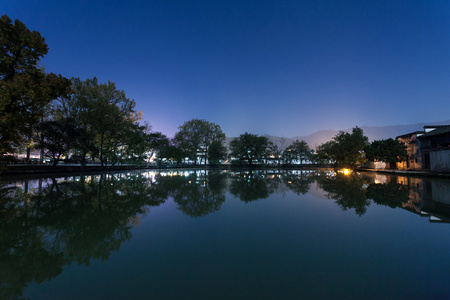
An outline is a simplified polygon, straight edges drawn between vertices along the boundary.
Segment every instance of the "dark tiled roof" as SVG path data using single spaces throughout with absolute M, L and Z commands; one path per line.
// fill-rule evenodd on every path
M 435 128 L 446 127 L 450 126 L 450 125 L 425 125 L 424 128 Z
M 401 138 L 411 137 L 412 135 L 417 134 L 422 134 L 425 132 L 423 131 L 417 131 L 413 132 L 401 135 L 396 137 L 396 139 Z
M 436 129 L 433 130 L 420 136 L 419 138 L 424 138 L 441 135 L 446 134 L 450 134 L 450 125 L 446 125 L 444 126 L 436 126 Z M 435 127 L 433 126 L 429 126 L 429 128 L 431 127 Z

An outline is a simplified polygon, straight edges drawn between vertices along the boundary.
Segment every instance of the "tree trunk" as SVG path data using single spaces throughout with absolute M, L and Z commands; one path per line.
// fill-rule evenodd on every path
M 26 164 L 30 164 L 31 162 L 31 148 L 29 147 L 27 147 L 26 160 Z
M 44 160 L 44 150 L 42 147 L 40 150 L 40 159 L 39 163 L 42 164 L 43 164 Z

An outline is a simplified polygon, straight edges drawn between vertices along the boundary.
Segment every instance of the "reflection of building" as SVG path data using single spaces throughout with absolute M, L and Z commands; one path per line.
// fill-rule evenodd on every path
M 424 130 L 406 134 L 397 137 L 398 140 L 404 143 L 407 147 L 408 158 L 406 162 L 397 163 L 397 168 L 400 170 L 429 170 L 435 172 L 450 172 L 450 125 L 444 125 L 442 126 L 424 126 Z
M 425 179 L 400 176 L 397 179 L 398 183 L 408 185 L 410 189 L 410 194 L 409 201 L 403 204 L 402 208 L 406 209 L 419 215 L 424 217 L 428 217 L 430 222 L 450 223 L 450 181 L 443 179 L 435 179 L 425 178 Z
M 450 223 L 450 180 L 442 178 L 423 178 L 407 176 L 401 176 L 371 173 L 364 174 L 365 178 L 370 178 L 369 181 L 378 184 L 395 183 L 408 187 L 409 194 L 408 201 L 402 203 L 400 207 L 420 216 L 429 218 L 429 222 Z
M 421 209 L 419 203 L 421 203 L 423 198 L 424 192 L 424 180 L 420 178 L 401 176 L 396 177 L 396 179 L 398 184 L 404 185 L 408 186 L 409 190 L 409 199 L 407 203 L 402 203 L 402 208 L 406 208 L 420 214 Z

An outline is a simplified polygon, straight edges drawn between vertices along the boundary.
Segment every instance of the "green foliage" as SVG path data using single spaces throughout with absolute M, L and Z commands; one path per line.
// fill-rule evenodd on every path
M 45 154 L 47 157 L 51 157 L 55 166 L 60 161 L 62 156 L 66 155 L 70 149 L 74 146 L 74 141 L 76 141 L 78 137 L 78 130 L 75 125 L 73 119 L 61 119 L 63 120 L 49 121 L 43 122 L 38 125 L 38 129 L 40 133 L 41 137 L 39 144 L 39 148 L 46 149 Z
M 286 148 L 286 144 L 285 146 L 286 140 L 283 138 L 281 138 L 275 141 L 270 141 L 268 142 L 268 146 L 266 150 L 266 160 L 269 160 L 276 161 L 279 166 L 284 159 L 283 154 Z
M 210 146 L 208 150 L 208 153 L 209 163 L 213 165 L 216 165 L 226 158 L 227 154 L 227 150 L 223 143 L 219 141 L 213 141 Z
M 15 20 L 13 25 L 11 20 L 7 15 L 3 15 L 0 20 L 0 58 L 0 79 L 8 81 L 14 79 L 16 75 L 28 73 L 30 70 L 35 68 L 40 60 L 48 51 L 48 47 L 43 37 L 36 31 L 30 31 L 20 20 Z
M 384 162 L 389 163 L 392 169 L 394 164 L 398 162 L 404 161 L 408 158 L 407 152 L 406 145 L 399 141 L 389 138 L 389 139 L 374 141 L 369 145 L 366 146 L 365 150 L 367 159 L 371 161 L 380 161 Z
M 168 137 L 160 132 L 154 132 L 147 134 L 146 138 L 148 147 L 147 146 L 147 151 L 149 151 L 149 157 L 151 157 L 155 154 L 159 159 L 161 150 L 166 147 L 169 146 L 170 141 L 169 141 Z
M 72 79 L 73 85 L 72 84 L 73 93 L 67 97 L 60 99 L 56 109 L 56 116 L 73 118 L 78 126 L 86 131 L 86 135 L 82 136 L 77 145 L 77 149 L 81 156 L 84 161 L 86 156 L 89 152 L 93 157 L 97 152 L 102 166 L 110 162 L 113 164 L 128 162 L 136 163 L 144 161 L 146 149 L 146 128 L 137 122 L 141 117 L 141 113 L 135 111 L 135 101 L 127 98 L 124 92 L 116 89 L 115 84 L 111 82 L 100 84 L 95 76 L 93 79 L 89 79 L 82 81 L 78 78 Z
M 288 152 L 285 156 L 287 161 L 292 162 L 292 160 L 296 160 L 300 162 L 302 165 L 304 161 L 312 158 L 312 155 L 311 150 L 308 145 L 305 141 L 299 141 L 297 140 L 294 142 L 289 146 L 287 148 L 284 152 Z
M 231 154 L 240 160 L 247 161 L 249 165 L 252 165 L 254 161 L 261 161 L 265 157 L 267 148 L 269 144 L 267 137 L 259 136 L 252 134 L 247 133 L 247 132 L 232 140 L 230 144 Z
M 208 162 L 209 148 L 213 142 L 215 142 L 223 144 L 225 139 L 225 135 L 222 131 L 220 126 L 208 121 L 199 119 L 192 119 L 179 126 L 179 130 L 175 135 L 174 140 L 177 146 L 185 152 L 185 157 L 189 157 L 196 165 L 197 161 L 197 157 L 200 156 L 200 162 L 204 161 L 205 165 Z
M 167 159 L 169 162 L 177 164 L 177 165 L 181 163 L 184 157 L 184 153 L 183 150 L 176 146 L 174 145 L 169 144 L 165 145 L 162 145 L 158 152 L 159 163 L 161 167 L 162 159 Z
M 51 101 L 70 92 L 70 81 L 62 76 L 53 74 L 45 74 L 38 66 L 40 59 L 47 54 L 48 48 L 44 40 L 38 32 L 28 30 L 22 22 L 15 20 L 14 25 L 8 16 L 3 15 L 0 20 L 0 133 L 0 154 L 12 152 L 27 141 L 31 144 L 36 125 L 45 117 Z
M 341 131 L 334 137 L 332 141 L 327 142 L 319 146 L 317 150 L 321 159 L 330 159 L 340 166 L 354 169 L 365 161 L 364 150 L 368 142 L 368 138 L 363 134 L 363 130 L 358 127 L 354 127 L 351 133 Z

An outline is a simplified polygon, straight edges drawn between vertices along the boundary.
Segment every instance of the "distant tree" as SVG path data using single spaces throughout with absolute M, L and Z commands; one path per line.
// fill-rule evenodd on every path
M 51 101 L 70 92 L 70 81 L 62 76 L 53 74 L 46 74 L 37 66 L 40 60 L 48 51 L 48 47 L 38 31 L 30 31 L 20 20 L 15 20 L 14 25 L 8 16 L 3 15 L 0 20 L 0 133 L 0 159 L 6 152 L 14 152 L 16 148 L 28 141 L 27 147 L 31 144 L 35 127 L 43 118 Z
M 162 160 L 166 159 L 171 162 L 175 162 L 176 164 L 180 164 L 184 158 L 184 154 L 183 150 L 176 146 L 172 144 L 169 144 L 165 145 L 159 149 L 157 154 L 159 161 L 159 166 L 161 166 Z
M 147 135 L 147 139 L 149 155 L 150 158 L 154 156 L 155 155 L 159 160 L 160 153 L 162 149 L 169 146 L 170 142 L 168 137 L 160 132 L 152 132 Z
M 365 151 L 367 159 L 371 161 L 380 161 L 391 164 L 390 165 L 391 170 L 397 162 L 405 161 L 408 157 L 407 152 L 406 145 L 397 140 L 390 138 L 389 139 L 373 141 L 371 144 L 366 146 Z
M 368 138 L 363 134 L 363 130 L 358 127 L 354 127 L 351 133 L 341 131 L 330 141 L 318 146 L 317 151 L 322 159 L 332 159 L 337 165 L 354 169 L 365 161 L 364 150 L 368 142 Z
M 296 156 L 289 147 L 285 149 L 282 154 L 282 159 L 285 164 L 292 164 L 293 162 L 296 158 Z
M 288 153 L 303 165 L 304 160 L 311 159 L 311 151 L 308 145 L 304 140 L 300 141 L 300 142 L 297 140 L 287 147 L 287 151 L 291 153 Z
M 192 119 L 179 126 L 179 130 L 175 135 L 174 139 L 181 150 L 182 149 L 186 154 L 186 156 L 193 160 L 195 165 L 197 162 L 197 157 L 200 153 L 200 162 L 204 161 L 205 165 L 208 162 L 209 148 L 213 142 L 223 143 L 225 139 L 225 135 L 222 131 L 219 125 L 205 120 L 197 119 Z
M 232 140 L 230 144 L 231 154 L 241 160 L 247 161 L 249 165 L 252 165 L 254 161 L 262 160 L 266 154 L 266 150 L 269 144 L 269 140 L 263 136 L 259 136 L 247 133 L 247 132 Z
M 221 160 L 224 160 L 227 155 L 227 150 L 223 143 L 219 141 L 213 141 L 209 147 L 208 152 L 209 163 L 213 165 L 215 165 L 219 164 Z
M 277 164 L 280 165 L 282 160 L 283 160 L 283 152 L 285 151 L 286 147 L 286 142 L 285 138 L 281 138 L 275 141 L 269 141 L 269 143 L 267 149 L 267 156 L 271 157 L 273 160 L 277 161 Z

